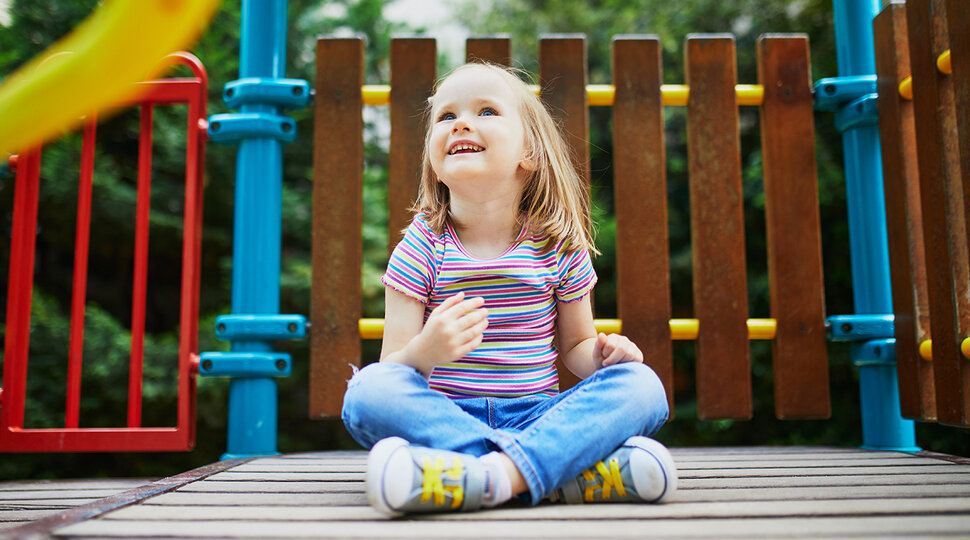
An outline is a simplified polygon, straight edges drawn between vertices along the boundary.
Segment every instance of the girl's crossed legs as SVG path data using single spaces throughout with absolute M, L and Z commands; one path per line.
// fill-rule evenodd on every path
M 354 439 L 369 449 L 381 439 L 397 436 L 417 446 L 452 451 L 479 457 L 497 450 L 512 460 L 529 489 L 523 498 L 534 504 L 612 452 L 631 436 L 655 434 L 667 419 L 668 409 L 664 389 L 656 374 L 647 366 L 637 363 L 625 363 L 603 368 L 567 391 L 555 396 L 533 396 L 518 398 L 471 398 L 454 400 L 430 389 L 426 379 L 413 368 L 394 363 L 374 363 L 359 371 L 349 382 L 341 418 Z

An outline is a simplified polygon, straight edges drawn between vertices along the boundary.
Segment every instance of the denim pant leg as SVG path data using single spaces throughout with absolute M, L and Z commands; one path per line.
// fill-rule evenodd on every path
M 474 399 L 456 401 L 430 389 L 425 378 L 413 368 L 397 364 L 374 363 L 359 371 L 349 382 L 342 413 L 344 424 L 356 441 L 368 448 L 384 437 L 398 436 L 420 446 L 456 451 L 477 456 L 499 449 L 513 460 L 528 485 L 527 501 L 537 503 L 558 487 L 609 454 L 632 435 L 648 435 L 657 431 L 666 420 L 668 412 L 665 393 L 659 379 L 651 369 L 639 363 L 626 363 L 601 369 L 568 391 L 550 398 Z
M 487 425 L 487 419 L 479 419 L 459 407 L 454 400 L 429 388 L 427 380 L 413 368 L 398 364 L 380 362 L 368 365 L 355 374 L 348 384 L 342 414 L 344 425 L 356 441 L 368 449 L 385 437 L 397 436 L 419 446 L 460 452 L 480 456 L 499 448 L 492 441 L 495 431 Z
M 497 429 L 494 437 L 499 446 L 517 465 L 529 488 L 528 500 L 535 504 L 563 484 L 608 455 L 632 435 L 652 435 L 664 424 L 668 415 L 668 406 L 664 389 L 657 375 L 647 366 L 637 363 L 625 363 L 601 369 L 568 391 L 547 400 L 526 416 L 517 420 L 499 418 L 496 423 L 508 425 L 507 429 Z M 497 417 L 503 417 L 502 406 L 497 406 L 493 414 Z M 513 400 L 507 400 L 512 411 L 519 409 Z

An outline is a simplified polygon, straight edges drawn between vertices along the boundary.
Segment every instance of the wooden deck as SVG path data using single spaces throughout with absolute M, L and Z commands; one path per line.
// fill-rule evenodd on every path
M 673 449 L 681 476 L 680 489 L 671 502 L 661 505 L 591 505 L 575 506 L 544 504 L 534 508 L 518 505 L 476 513 L 389 520 L 368 507 L 363 490 L 365 452 L 321 452 L 222 462 L 144 486 L 16 528 L 0 531 L 0 538 L 317 538 L 380 537 L 408 538 L 665 537 L 882 537 L 902 535 L 926 537 L 970 537 L 970 459 L 928 454 L 917 455 L 834 448 L 758 447 Z
M 15 527 L 53 515 L 74 507 L 99 501 L 149 483 L 151 479 L 78 479 L 74 480 L 52 480 L 0 482 L 0 531 Z

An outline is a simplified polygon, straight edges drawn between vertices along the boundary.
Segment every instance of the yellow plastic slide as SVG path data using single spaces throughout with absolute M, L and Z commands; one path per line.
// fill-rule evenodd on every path
M 53 137 L 79 124 L 82 116 L 101 109 L 113 107 L 136 97 L 134 83 L 156 77 L 162 67 L 161 60 L 171 52 L 190 46 L 206 27 L 221 0 L 107 0 L 69 35 L 32 60 L 0 84 L 0 157 L 17 152 Z

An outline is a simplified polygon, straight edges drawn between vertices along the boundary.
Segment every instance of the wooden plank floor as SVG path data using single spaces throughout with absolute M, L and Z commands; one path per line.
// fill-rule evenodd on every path
M 365 537 L 422 538 L 487 538 L 766 537 L 970 537 L 970 460 L 852 449 L 786 448 L 713 448 L 672 450 L 680 471 L 680 489 L 670 503 L 659 505 L 544 505 L 530 507 L 511 505 L 497 510 L 390 520 L 368 507 L 363 489 L 365 452 L 310 453 L 223 462 L 148 490 L 146 497 L 118 497 L 109 511 L 87 511 L 82 521 L 66 517 L 49 533 L 36 527 L 22 530 L 46 538 L 342 538 Z
M 0 482 L 0 531 L 8 529 L 58 513 L 70 508 L 100 500 L 149 483 L 151 479 L 78 479 L 72 480 L 17 481 Z

